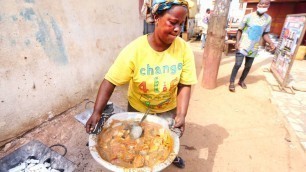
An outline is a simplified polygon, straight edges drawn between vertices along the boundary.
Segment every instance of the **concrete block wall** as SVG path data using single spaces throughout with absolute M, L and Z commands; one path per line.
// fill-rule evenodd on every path
M 49 118 L 57 115 L 96 93 L 100 83 L 108 69 L 122 48 L 137 37 L 141 35 L 143 30 L 143 21 L 139 15 L 139 0 L 118 0 L 114 1 L 104 0 L 92 0 L 88 1 L 74 0 L 57 0 L 49 1 L 27 0 L 1 0 L 0 5 L 0 101 L 0 146 L 24 132 L 40 124 Z

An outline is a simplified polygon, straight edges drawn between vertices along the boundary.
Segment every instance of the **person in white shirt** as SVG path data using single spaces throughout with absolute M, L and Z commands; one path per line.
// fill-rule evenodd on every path
M 207 35 L 208 25 L 210 17 L 210 10 L 209 7 L 206 11 L 206 13 L 203 18 L 202 23 L 203 27 L 201 39 L 202 43 L 201 48 L 203 49 L 205 45 Z

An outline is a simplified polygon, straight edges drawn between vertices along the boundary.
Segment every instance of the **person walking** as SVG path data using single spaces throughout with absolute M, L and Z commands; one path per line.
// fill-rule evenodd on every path
M 238 71 L 241 66 L 244 59 L 245 59 L 245 66 L 241 76 L 239 80 L 238 85 L 244 89 L 248 88 L 245 83 L 245 80 L 250 70 L 254 60 L 254 58 L 257 54 L 259 45 L 260 38 L 262 37 L 271 47 L 270 51 L 275 51 L 275 46 L 272 42 L 268 34 L 270 30 L 272 18 L 266 13 L 270 5 L 270 0 L 260 0 L 257 6 L 257 11 L 249 14 L 245 16 L 238 29 L 236 38 L 237 38 L 235 46 L 236 49 L 235 62 L 230 78 L 229 90 L 232 92 L 235 92 L 235 79 Z
M 201 40 L 202 42 L 201 49 L 203 49 L 205 45 L 206 39 L 207 37 L 208 25 L 210 18 L 210 11 L 209 7 L 206 11 L 206 13 L 203 18 L 202 23 L 203 28 L 202 29 L 202 33 Z

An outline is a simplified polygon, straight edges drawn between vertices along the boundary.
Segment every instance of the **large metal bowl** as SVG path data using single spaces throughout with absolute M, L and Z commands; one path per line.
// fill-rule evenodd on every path
M 156 165 L 151 168 L 147 167 L 139 168 L 126 168 L 114 165 L 102 159 L 97 151 L 96 147 L 97 141 L 97 135 L 91 134 L 89 136 L 89 148 L 90 152 L 93 157 L 102 167 L 105 171 L 126 172 L 128 171 L 133 172 L 155 171 L 160 171 L 164 169 L 171 164 L 174 159 L 177 155 L 179 151 L 179 137 L 173 132 L 169 130 L 168 123 L 165 119 L 159 117 L 154 115 L 148 115 L 145 120 L 146 121 L 155 123 L 159 124 L 170 131 L 172 137 L 174 142 L 173 149 L 168 158 L 162 163 Z M 118 113 L 111 116 L 106 122 L 104 126 L 104 128 L 110 127 L 109 126 L 113 119 L 120 120 L 138 120 L 138 121 L 142 118 L 144 114 L 143 113 L 131 112 L 124 112 L 122 113 Z

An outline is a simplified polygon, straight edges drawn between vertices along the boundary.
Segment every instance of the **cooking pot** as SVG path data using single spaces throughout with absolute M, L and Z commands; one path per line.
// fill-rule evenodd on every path
M 157 171 L 161 171 L 171 164 L 177 155 L 179 151 L 179 139 L 178 135 L 173 132 L 169 129 L 168 122 L 164 119 L 155 115 L 148 115 L 145 120 L 145 121 L 155 123 L 160 125 L 165 129 L 169 130 L 172 138 L 174 142 L 173 149 L 169 156 L 168 157 L 165 161 L 152 167 L 152 168 L 148 167 L 138 168 L 127 168 L 114 165 L 109 162 L 108 162 L 101 158 L 96 148 L 98 136 L 94 134 L 90 134 L 89 137 L 89 149 L 91 154 L 96 161 L 101 165 L 102 165 L 103 170 L 107 171 L 124 172 L 130 171 L 132 172 Z M 108 119 L 104 125 L 104 128 L 108 128 L 113 119 L 122 121 L 127 120 L 133 120 L 138 121 L 142 118 L 144 114 L 143 113 L 133 112 L 121 112 L 123 113 L 118 113 L 113 115 Z

